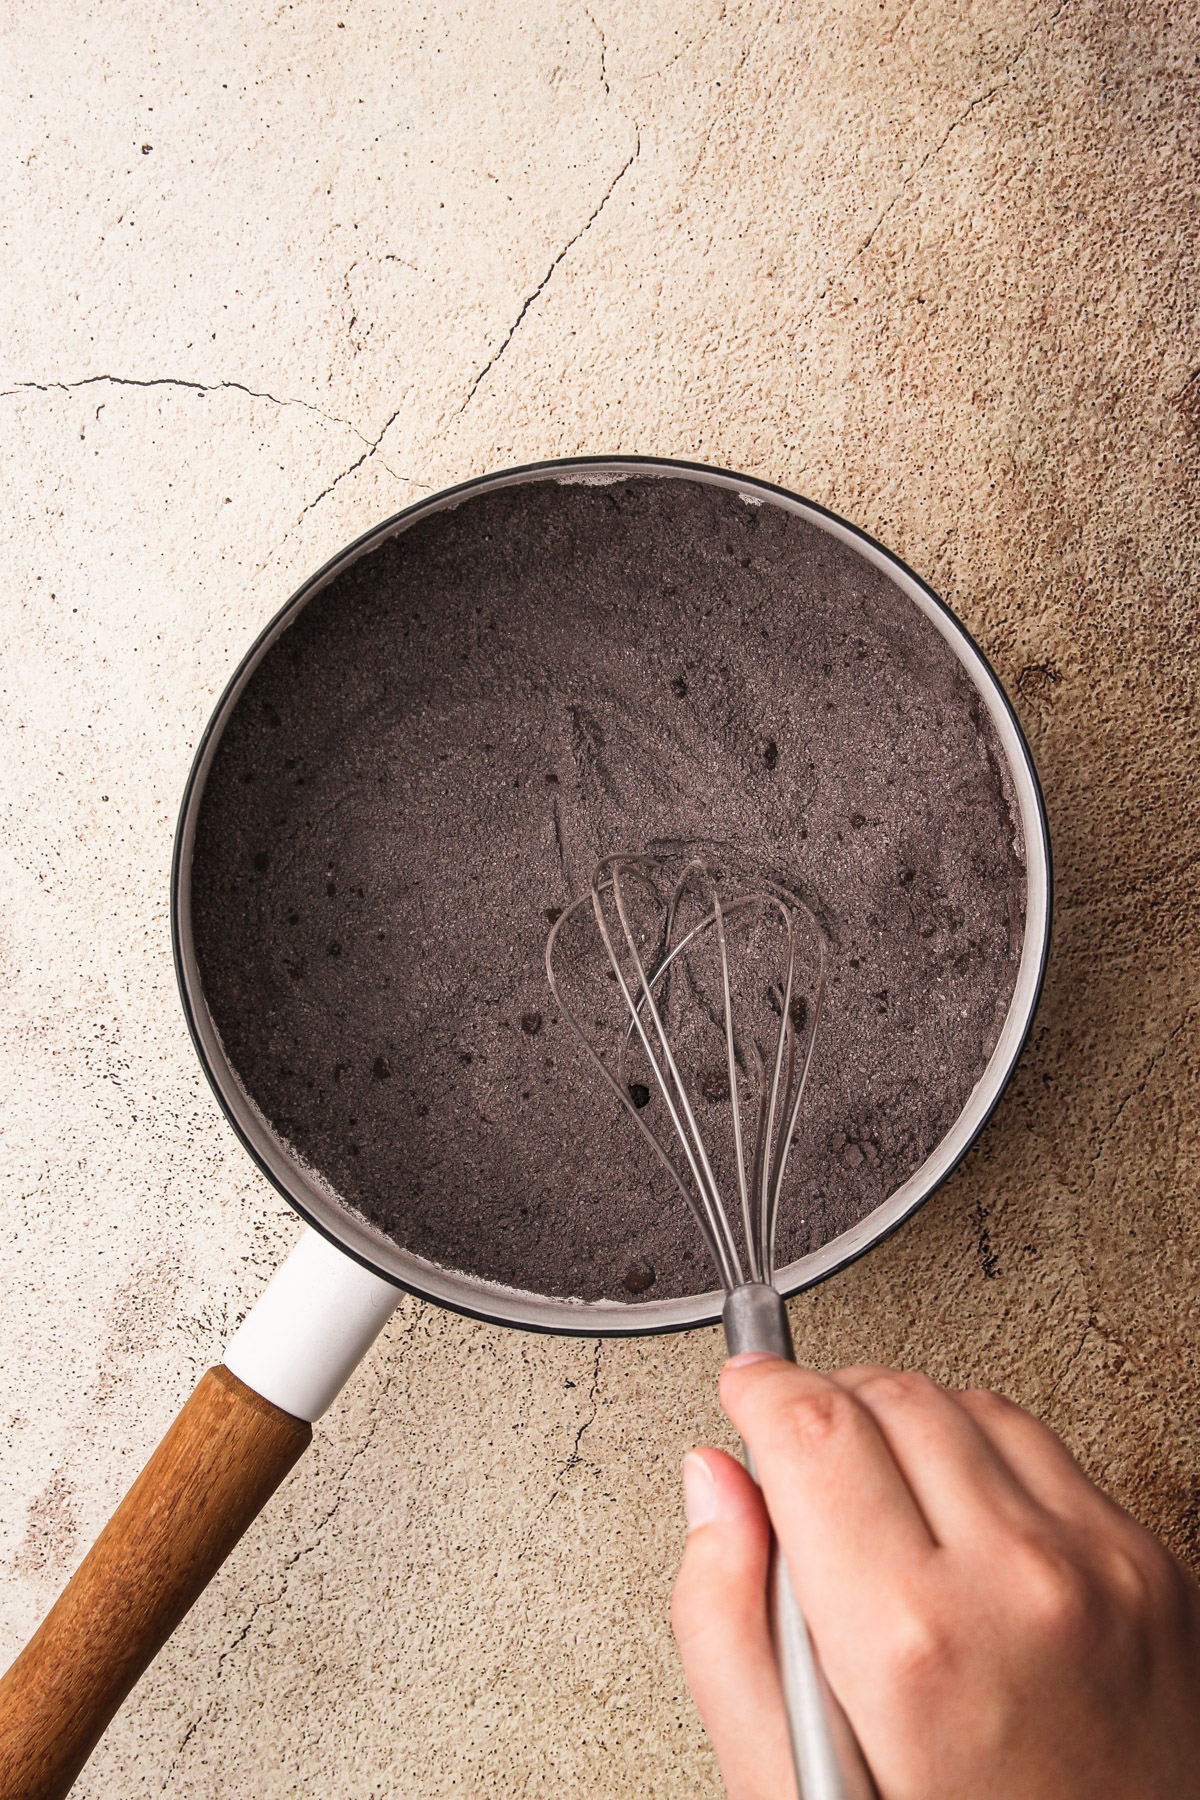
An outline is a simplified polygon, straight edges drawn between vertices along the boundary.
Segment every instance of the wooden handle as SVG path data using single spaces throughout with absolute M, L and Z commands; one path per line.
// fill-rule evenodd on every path
M 269 1403 L 221 1366 L 208 1370 L 30 1643 L 0 1682 L 0 1800 L 56 1800 L 67 1792 L 121 1702 L 311 1440 L 311 1427 Z

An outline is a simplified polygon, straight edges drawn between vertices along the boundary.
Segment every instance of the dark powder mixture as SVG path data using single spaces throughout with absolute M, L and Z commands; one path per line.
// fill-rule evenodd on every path
M 786 869 L 827 921 L 832 945 L 829 997 L 779 1224 L 778 1266 L 820 1245 L 873 1210 L 915 1170 L 958 1116 L 995 1046 L 1014 986 L 1024 929 L 1025 869 L 1014 794 L 999 742 L 973 687 L 938 631 L 880 571 L 786 509 L 687 480 L 646 477 L 605 484 L 545 481 L 481 495 L 422 521 L 358 561 L 310 602 L 262 661 L 227 726 L 203 798 L 194 856 L 194 933 L 208 1005 L 239 1078 L 274 1129 L 358 1213 L 424 1259 L 500 1283 L 549 1295 L 636 1301 L 707 1290 L 715 1279 L 693 1219 L 551 1006 L 542 960 L 550 920 L 587 885 L 599 856 L 658 838 L 721 838 Z

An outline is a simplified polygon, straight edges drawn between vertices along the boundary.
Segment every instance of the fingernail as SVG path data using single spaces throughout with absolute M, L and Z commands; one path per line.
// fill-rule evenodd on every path
M 686 1524 L 689 1532 L 713 1522 L 717 1510 L 717 1496 L 714 1478 L 704 1459 L 694 1453 L 688 1453 L 684 1458 L 682 1470 Z
M 765 1360 L 781 1360 L 775 1353 L 764 1351 L 751 1351 L 738 1354 L 726 1360 L 725 1367 L 730 1368 L 737 1368 L 742 1367 Z

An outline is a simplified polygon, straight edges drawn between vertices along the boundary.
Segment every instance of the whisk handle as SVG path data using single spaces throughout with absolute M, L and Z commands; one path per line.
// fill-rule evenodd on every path
M 790 1362 L 795 1362 L 794 1347 L 786 1307 L 781 1296 L 774 1287 L 763 1283 L 753 1282 L 732 1289 L 727 1296 L 722 1315 L 729 1356 L 755 1351 L 772 1353 Z
M 776 1542 L 772 1550 L 770 1588 L 772 1629 L 790 1731 L 799 1800 L 877 1800 L 877 1792 L 850 1723 L 823 1674 L 796 1598 L 783 1553 Z M 780 1294 L 768 1284 L 750 1283 L 730 1291 L 724 1309 L 724 1327 L 730 1355 L 764 1350 L 794 1362 L 794 1350 L 786 1308 Z M 749 1451 L 744 1449 L 747 1470 L 757 1479 Z

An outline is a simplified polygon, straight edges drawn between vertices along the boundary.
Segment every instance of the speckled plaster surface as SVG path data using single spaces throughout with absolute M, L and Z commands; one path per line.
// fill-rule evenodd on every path
M 1200 440 L 1195 5 L 654 4 L 383 7 L 360 3 L 46 8 L 19 0 L 5 22 L 3 452 L 3 1058 L 0 1540 L 3 1655 L 18 1648 L 296 1230 L 231 1139 L 193 1061 L 172 984 L 165 907 L 173 815 L 196 735 L 240 651 L 301 578 L 348 539 L 413 496 L 496 465 L 593 450 L 685 454 L 783 481 L 886 539 L 960 610 L 1014 694 L 1046 781 L 1060 887 L 1052 970 L 1032 1047 L 983 1144 L 913 1224 L 869 1259 L 792 1308 L 801 1352 L 823 1366 L 869 1355 L 1005 1388 L 1063 1430 L 1095 1473 L 1193 1561 L 1200 1553 L 1198 1309 L 1195 619 Z M 681 1538 L 676 1464 L 693 1438 L 718 1436 L 715 1335 L 599 1347 L 508 1335 L 406 1303 L 305 1459 L 118 1717 L 77 1790 L 88 1797 L 715 1795 L 720 1786 L 670 1647 L 665 1601 Z

